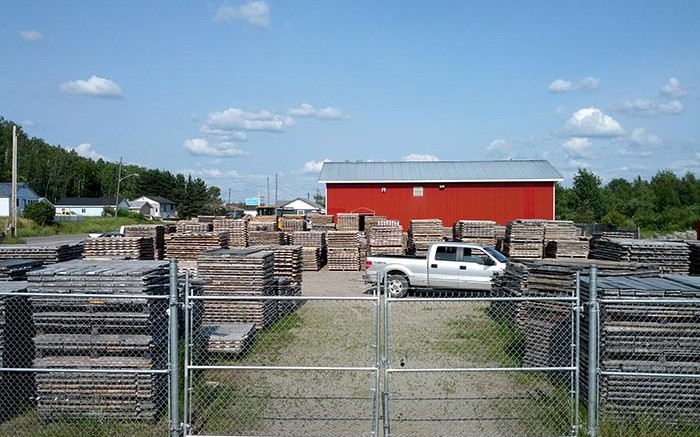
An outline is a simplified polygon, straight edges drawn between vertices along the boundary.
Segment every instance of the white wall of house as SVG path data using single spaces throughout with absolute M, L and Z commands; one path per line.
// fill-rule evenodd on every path
M 59 205 L 55 207 L 56 211 L 55 215 L 78 215 L 92 217 L 98 217 L 102 216 L 106 207 L 114 208 L 114 205 L 94 206 L 96 205 Z M 125 200 L 119 201 L 119 209 L 128 209 L 130 204 Z
M 17 189 L 17 214 L 21 215 L 25 207 L 30 204 L 39 200 L 38 195 L 25 185 L 18 184 Z M 0 216 L 9 216 L 11 211 L 11 197 L 0 197 Z
M 163 204 L 147 196 L 143 196 L 133 200 L 133 202 L 149 202 L 152 206 L 151 215 L 154 217 L 169 219 L 176 217 L 176 212 L 174 204 Z

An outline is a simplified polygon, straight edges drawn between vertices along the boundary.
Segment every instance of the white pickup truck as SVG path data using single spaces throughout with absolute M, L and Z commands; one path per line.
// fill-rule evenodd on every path
M 485 245 L 459 242 L 433 243 L 428 250 L 427 256 L 369 256 L 366 261 L 364 279 L 366 283 L 376 285 L 378 274 L 387 276 L 387 289 L 390 297 L 397 298 L 404 297 L 411 288 L 490 290 L 493 273 L 502 271 L 506 268 L 507 258 L 495 249 Z

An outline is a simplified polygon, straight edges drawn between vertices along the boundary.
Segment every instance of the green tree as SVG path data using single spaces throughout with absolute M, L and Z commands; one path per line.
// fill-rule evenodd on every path
M 572 196 L 571 200 L 574 218 L 575 221 L 586 223 L 593 223 L 599 221 L 604 213 L 603 197 L 601 190 L 602 179 L 588 170 L 579 168 L 577 173 L 573 179 Z
M 317 188 L 315 193 L 313 197 L 315 203 L 321 206 L 325 206 L 325 196 L 321 193 L 320 189 Z
M 33 202 L 26 206 L 23 211 L 23 216 L 33 221 L 40 226 L 48 226 L 54 224 L 55 208 L 48 203 L 42 202 Z

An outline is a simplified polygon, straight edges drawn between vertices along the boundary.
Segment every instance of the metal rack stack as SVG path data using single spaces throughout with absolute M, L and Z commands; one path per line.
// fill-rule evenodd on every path
M 235 219 L 227 217 L 218 217 L 213 220 L 213 232 L 217 233 L 221 233 L 225 232 L 228 233 L 229 243 L 229 247 L 247 247 L 249 243 L 248 228 L 248 220 L 244 219 Z
M 82 258 L 84 245 L 81 241 L 80 243 L 73 244 L 41 245 L 20 244 L 8 245 L 0 245 L 0 259 L 40 259 L 46 264 L 50 264 Z
M 302 266 L 303 270 L 319 271 L 326 263 L 326 232 L 313 231 L 297 231 L 292 234 L 291 240 L 291 244 L 302 246 Z
M 32 318 L 36 332 L 34 337 L 35 353 L 33 367 L 42 371 L 36 373 L 37 411 L 40 420 L 47 422 L 68 420 L 99 419 L 139 420 L 153 422 L 164 413 L 167 402 L 167 374 L 151 371 L 167 369 L 168 355 L 168 318 L 169 270 L 168 262 L 159 261 L 120 261 L 77 260 L 46 267 L 28 274 L 27 291 L 31 293 L 43 293 L 51 296 L 31 296 Z M 89 294 L 91 297 L 72 297 L 76 294 Z M 62 371 L 63 369 L 80 370 L 76 373 Z
M 124 259 L 155 260 L 155 254 L 153 238 L 149 237 L 98 237 L 85 239 L 84 259 Z
M 607 238 L 594 238 L 592 242 L 591 258 L 606 260 L 648 263 L 658 265 L 664 273 L 688 275 L 690 270 L 690 250 L 687 243 L 675 241 Z

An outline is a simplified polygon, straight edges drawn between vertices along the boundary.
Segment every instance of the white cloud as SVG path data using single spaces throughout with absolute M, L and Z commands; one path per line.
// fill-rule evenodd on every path
M 316 111 L 314 107 L 310 104 L 306 103 L 302 103 L 299 107 L 295 108 L 290 108 L 288 111 L 289 114 L 295 116 L 312 116 L 316 115 Z
M 572 137 L 566 141 L 562 144 L 562 148 L 568 153 L 571 158 L 592 158 L 592 154 L 591 150 L 592 144 L 591 140 L 588 138 L 576 137 Z
M 202 168 L 198 169 L 186 169 L 182 171 L 182 173 L 191 175 L 195 177 L 199 177 L 217 179 L 236 179 L 240 178 L 240 174 L 236 170 L 223 171 L 217 168 Z
M 270 7 L 267 2 L 260 0 L 249 0 L 241 6 L 234 6 L 226 4 L 222 4 L 218 9 L 214 17 L 214 21 L 226 21 L 243 20 L 253 25 L 260 27 L 267 27 L 270 23 Z
M 230 108 L 223 111 L 210 113 L 206 125 L 206 129 L 222 130 L 227 131 L 235 131 L 239 130 L 246 131 L 273 131 L 277 132 L 282 131 L 287 127 L 295 124 L 293 117 L 278 115 L 266 110 L 255 112 L 250 112 L 235 108 Z
M 333 107 L 328 107 L 318 110 L 317 118 L 324 120 L 339 120 L 345 117 L 344 116 L 341 110 L 337 108 Z
M 206 124 L 200 127 L 200 132 L 205 135 L 218 137 L 222 140 L 233 141 L 247 141 L 247 133 L 240 131 L 233 131 L 213 128 Z
M 659 111 L 663 112 L 663 113 L 676 115 L 682 113 L 684 109 L 682 102 L 678 100 L 675 100 L 665 104 L 660 104 L 658 107 Z
M 663 142 L 660 137 L 648 132 L 643 128 L 637 128 L 632 130 L 629 137 L 629 141 L 634 144 L 642 146 L 647 146 L 656 147 L 661 146 Z
M 548 90 L 553 93 L 560 93 L 579 90 L 582 91 L 591 91 L 597 89 L 600 84 L 600 79 L 592 76 L 587 76 L 575 84 L 571 81 L 559 78 L 550 83 Z
M 325 160 L 318 161 L 314 160 L 308 161 L 304 164 L 304 169 L 303 167 L 302 173 L 320 173 L 322 167 L 325 162 L 330 162 L 330 159 L 323 159 Z
M 403 161 L 440 161 L 440 160 L 437 156 L 430 154 L 422 154 L 412 153 L 410 154 L 405 156 L 400 159 Z
M 650 116 L 655 114 L 656 110 L 655 104 L 652 100 L 640 98 L 632 101 L 626 101 L 621 104 L 613 106 L 614 111 L 631 115 L 635 115 Z
M 572 114 L 566 125 L 566 129 L 574 136 L 587 137 L 615 137 L 624 135 L 625 131 L 618 121 L 594 107 L 580 109 Z
M 22 30 L 24 31 L 19 31 L 19 33 L 22 39 L 28 42 L 36 42 L 44 39 L 44 35 L 41 33 L 37 31 L 33 30 Z
M 661 87 L 660 93 L 665 96 L 673 98 L 682 98 L 687 96 L 687 92 L 680 83 L 678 79 L 674 77 L 671 77 L 666 84 Z
M 579 89 L 584 90 L 594 90 L 598 88 L 600 84 L 600 79 L 591 76 L 587 76 L 579 82 L 578 87 Z
M 82 143 L 76 147 L 67 149 L 76 152 L 79 156 L 97 161 L 97 160 L 101 159 L 105 161 L 110 161 L 112 159 L 100 154 L 92 149 L 92 143 Z
M 64 83 L 60 85 L 61 91 L 70 94 L 102 98 L 119 98 L 122 94 L 121 88 L 114 82 L 108 79 L 99 77 L 93 75 L 87 80 L 77 80 Z
M 186 140 L 183 144 L 184 148 L 189 151 L 191 155 L 200 156 L 225 157 L 231 157 L 244 155 L 246 154 L 233 143 L 225 142 L 213 145 L 209 143 L 206 139 L 198 138 Z
M 557 79 L 551 83 L 548 88 L 549 91 L 555 93 L 560 93 L 574 90 L 574 84 L 570 81 L 561 79 Z
M 299 107 L 287 109 L 288 114 L 299 117 L 315 117 L 321 120 L 340 120 L 346 118 L 341 109 L 329 106 L 321 109 L 316 109 L 313 105 L 306 103 L 302 103 Z

